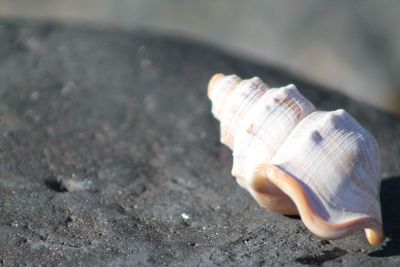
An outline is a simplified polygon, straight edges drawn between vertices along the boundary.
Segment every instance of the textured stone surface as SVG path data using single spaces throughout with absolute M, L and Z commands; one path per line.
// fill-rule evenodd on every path
M 23 22 L 13 23 L 2 21 L 0 26 L 0 261 L 5 265 L 23 264 L 66 265 L 212 265 L 323 265 L 367 266 L 376 265 L 395 266 L 400 264 L 400 217 L 397 206 L 400 201 L 400 139 L 400 119 L 298 78 L 291 74 L 273 67 L 254 63 L 225 54 L 217 49 L 179 38 L 164 37 L 144 32 L 135 33 Z M 362 232 L 337 241 L 324 241 L 310 233 L 298 219 L 270 213 L 260 208 L 230 175 L 232 160 L 230 151 L 219 143 L 218 123 L 210 113 L 210 104 L 206 96 L 206 82 L 214 72 L 236 73 L 244 77 L 258 75 L 272 85 L 295 83 L 304 95 L 321 109 L 345 108 L 376 136 L 381 147 L 383 171 L 382 194 L 383 215 L 387 238 L 381 249 L 369 246 Z

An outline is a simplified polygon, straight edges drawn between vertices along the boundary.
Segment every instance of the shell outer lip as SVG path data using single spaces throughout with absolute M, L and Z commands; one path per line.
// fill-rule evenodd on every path
M 338 224 L 334 224 L 330 223 L 318 215 L 312 208 L 308 198 L 303 188 L 296 178 L 278 166 L 273 164 L 263 163 L 256 167 L 253 175 L 259 177 L 263 177 L 270 180 L 273 183 L 281 190 L 291 198 L 297 207 L 299 214 L 307 228 L 309 228 L 311 232 L 325 239 L 339 239 L 359 230 L 364 229 L 369 243 L 372 245 L 377 246 L 381 245 L 384 239 L 382 224 L 373 217 L 367 216 L 342 223 Z

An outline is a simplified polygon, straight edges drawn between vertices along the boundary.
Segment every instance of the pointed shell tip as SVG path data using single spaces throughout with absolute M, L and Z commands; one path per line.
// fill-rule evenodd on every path
M 384 240 L 384 236 L 382 230 L 380 229 L 376 230 L 376 229 L 367 228 L 366 230 L 365 228 L 365 232 L 369 243 L 374 246 L 378 246 L 382 244 Z
M 208 96 L 210 97 L 212 92 L 215 87 L 215 86 L 221 79 L 225 77 L 225 75 L 221 73 L 218 73 L 214 75 L 210 80 L 208 86 Z

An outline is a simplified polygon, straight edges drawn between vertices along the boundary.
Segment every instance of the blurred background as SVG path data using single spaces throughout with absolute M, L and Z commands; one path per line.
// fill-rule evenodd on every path
M 0 0 L 0 18 L 22 18 L 59 21 L 73 23 L 118 27 L 131 30 L 141 28 L 190 37 L 217 45 L 233 53 L 268 64 L 274 64 L 311 80 L 333 88 L 361 101 L 367 102 L 400 115 L 400 73 L 397 72 L 400 66 L 400 1 L 392 0 L 379 1 L 365 0 L 361 1 L 283 0 L 278 1 L 256 0 L 249 1 L 237 0 L 81 0 Z

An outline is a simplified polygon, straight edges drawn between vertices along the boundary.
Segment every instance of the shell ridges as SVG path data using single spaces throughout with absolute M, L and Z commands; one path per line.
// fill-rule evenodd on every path
M 233 150 L 234 162 L 232 172 L 240 186 L 247 190 L 261 206 L 271 211 L 286 214 L 299 214 L 307 228 L 315 234 L 327 239 L 335 239 L 344 237 L 356 231 L 364 229 L 368 240 L 372 245 L 380 245 L 384 240 L 380 202 L 380 163 L 379 148 L 375 138 L 342 108 L 335 111 L 317 111 L 313 104 L 303 96 L 293 84 L 278 88 L 269 88 L 258 76 L 244 81 L 235 75 L 216 74 L 209 82 L 208 94 L 212 102 L 214 116 L 221 122 L 221 141 Z

